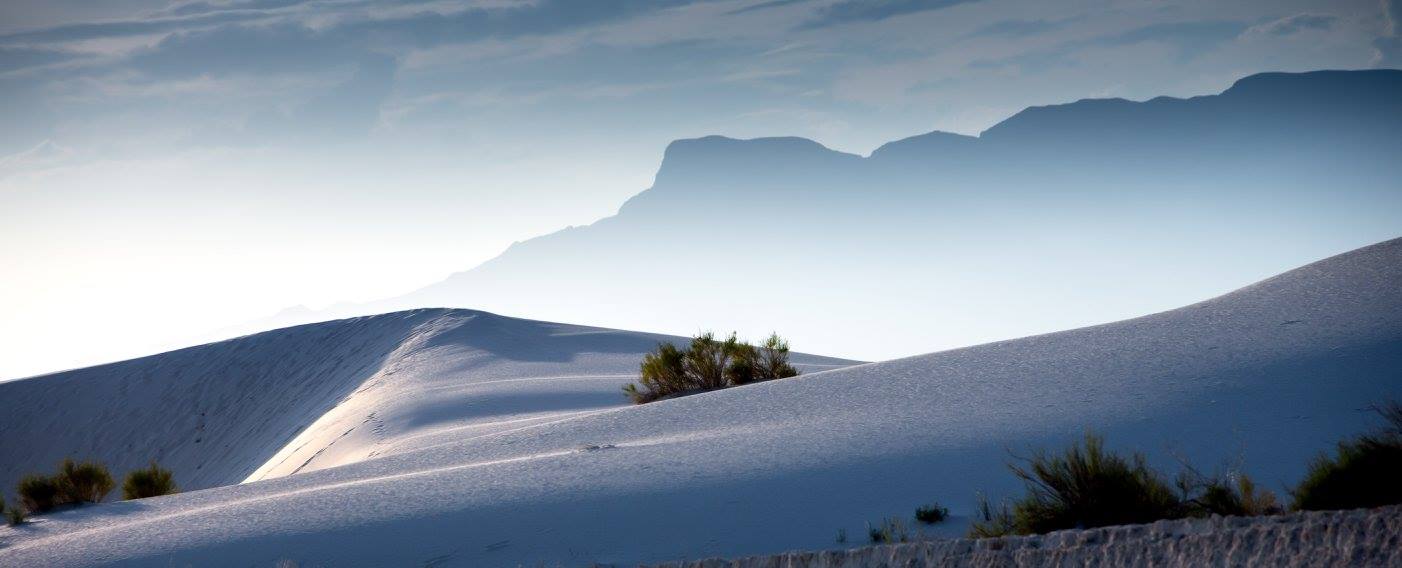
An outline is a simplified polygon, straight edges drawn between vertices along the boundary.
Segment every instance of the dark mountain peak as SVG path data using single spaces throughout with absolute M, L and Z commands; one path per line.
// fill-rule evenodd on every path
M 779 162 L 798 161 L 830 160 L 840 156 L 857 157 L 832 150 L 812 140 L 799 137 L 770 137 L 750 139 L 738 139 L 716 135 L 698 138 L 675 140 L 667 146 L 659 173 L 659 181 L 670 172 L 679 170 L 693 172 L 698 168 L 746 168 Z
M 1226 96 L 1254 98 L 1264 96 L 1282 98 L 1286 97 L 1349 96 L 1389 93 L 1394 95 L 1402 86 L 1402 70 L 1388 69 L 1366 70 L 1326 70 L 1300 73 L 1270 72 L 1254 74 L 1238 80 L 1221 95 Z

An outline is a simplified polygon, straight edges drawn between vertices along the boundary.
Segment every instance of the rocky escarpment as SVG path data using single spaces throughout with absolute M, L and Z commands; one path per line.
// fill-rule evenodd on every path
M 728 560 L 716 559 L 665 564 L 657 568 L 835 568 L 1061 566 L 1402 566 L 1402 505 L 1368 510 L 1309 512 L 1267 517 L 1217 517 L 1206 519 L 1162 521 L 1151 524 L 1064 531 L 1039 536 L 974 539 L 934 540 L 836 551 L 800 552 Z

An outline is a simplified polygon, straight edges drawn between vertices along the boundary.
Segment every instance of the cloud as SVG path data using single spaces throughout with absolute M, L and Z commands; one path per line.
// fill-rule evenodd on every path
M 1004 20 L 983 27 L 969 34 L 968 37 L 1024 37 L 1048 32 L 1063 28 L 1071 20 L 1048 20 L 1044 19 L 1024 20 Z
M 1286 36 L 1308 30 L 1328 30 L 1338 21 L 1339 17 L 1328 14 L 1300 13 L 1250 27 L 1245 33 L 1276 36 Z
M 77 54 L 60 50 L 36 48 L 9 47 L 0 46 L 0 73 L 32 68 L 68 61 L 81 57 Z
M 10 33 L 0 36 L 0 43 L 62 43 L 86 40 L 125 37 L 166 33 L 232 23 L 266 19 L 267 13 L 216 13 L 187 17 L 164 17 L 69 24 Z
M 800 27 L 807 29 L 815 29 L 851 23 L 874 22 L 894 17 L 923 12 L 943 9 L 962 4 L 971 3 L 979 0 L 844 0 L 819 10 L 815 19 L 809 21 Z
M 1399 36 L 1399 19 L 1402 19 L 1402 0 L 1381 0 L 1381 6 L 1384 24 L 1384 34 L 1374 39 L 1372 43 L 1375 50 L 1374 64 L 1380 67 L 1402 68 L 1402 36 Z
M 1176 47 L 1180 52 L 1184 60 L 1193 58 L 1241 35 L 1248 27 L 1240 21 L 1216 20 L 1198 21 L 1174 22 L 1149 25 L 1133 29 L 1117 34 L 1105 36 L 1082 42 L 1078 42 L 1077 46 L 1117 47 L 1146 43 L 1162 43 Z
M 770 0 L 736 9 L 726 12 L 727 15 L 736 15 L 775 8 L 810 2 L 813 0 Z

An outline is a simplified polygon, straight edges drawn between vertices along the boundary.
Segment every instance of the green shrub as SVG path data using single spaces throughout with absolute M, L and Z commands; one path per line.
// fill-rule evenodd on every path
M 668 396 L 684 392 L 691 389 L 684 365 L 685 355 L 671 343 L 661 343 L 654 351 L 645 355 L 640 367 L 640 380 L 641 388 L 635 384 L 629 384 L 624 387 L 625 393 L 637 404 L 649 402 Z
M 1402 503 L 1402 457 L 1402 405 L 1392 401 L 1378 410 L 1388 423 L 1376 432 L 1363 435 L 1353 440 L 1340 442 L 1334 455 L 1321 455 L 1311 462 L 1305 478 L 1292 493 L 1294 508 L 1300 510 L 1322 510 L 1366 508 Z
M 1016 533 L 1014 515 L 1011 507 L 1007 501 L 1003 501 L 995 508 L 984 494 L 978 494 L 979 506 L 975 519 L 971 524 L 967 535 L 971 538 L 993 538 L 1011 535 Z
M 38 474 L 30 474 L 23 477 L 18 483 L 17 490 L 22 504 L 25 510 L 32 514 L 47 512 L 63 502 L 58 485 L 52 477 Z
M 1009 466 L 1026 485 L 1027 495 L 1013 504 L 1014 526 L 1018 534 L 1036 534 L 1065 529 L 1142 523 L 1182 516 L 1182 504 L 1171 487 L 1159 475 L 1148 468 L 1142 454 L 1135 454 L 1128 460 L 1105 450 L 1102 438 L 1088 433 L 1082 444 L 1073 445 L 1060 455 L 1038 453 L 1027 461 L 1026 467 Z
M 148 467 L 131 471 L 126 476 L 123 486 L 123 498 L 127 500 L 138 499 L 172 494 L 177 492 L 177 488 L 173 480 L 173 473 L 169 470 L 160 467 L 156 462 L 152 461 Z
M 114 480 L 104 465 L 96 462 L 75 462 L 71 459 L 66 459 L 60 465 L 59 471 L 54 480 L 65 503 L 96 503 L 102 501 L 115 485 Z
M 726 342 L 717 341 L 712 332 L 706 332 L 692 339 L 684 360 L 686 373 L 697 390 L 714 390 L 727 386 L 725 373 L 733 347 Z
M 684 351 L 669 343 L 662 343 L 653 351 L 645 355 L 640 366 L 639 383 L 624 385 L 623 391 L 633 402 L 639 404 L 681 395 L 747 384 L 752 382 L 797 376 L 798 372 L 788 362 L 788 344 L 774 333 L 760 347 L 738 340 L 734 332 L 724 340 L 717 340 L 713 333 L 708 332 L 695 336 Z
M 897 518 L 888 518 L 882 520 L 879 525 L 873 527 L 869 522 L 867 525 L 868 534 L 870 542 L 875 543 L 888 543 L 907 542 L 909 539 L 909 534 L 904 522 Z
M 773 332 L 760 346 L 758 350 L 757 380 L 769 380 L 793 377 L 800 373 L 788 363 L 789 347 L 788 343 Z
M 731 386 L 737 386 L 752 383 L 759 379 L 759 350 L 747 342 L 738 341 L 733 334 L 726 342 L 726 349 L 728 350 L 729 362 L 725 372 L 727 384 Z
M 947 519 L 949 513 L 948 509 L 936 503 L 917 508 L 915 514 L 917 521 L 927 524 L 934 524 L 942 522 Z

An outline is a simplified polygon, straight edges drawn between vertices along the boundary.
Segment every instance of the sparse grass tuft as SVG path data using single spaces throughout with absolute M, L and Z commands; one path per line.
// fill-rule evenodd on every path
M 890 543 L 907 542 L 911 538 L 904 522 L 898 518 L 885 518 L 876 526 L 872 526 L 869 522 L 867 525 L 868 534 L 870 542 L 878 544 L 883 543 Z
M 149 467 L 130 471 L 123 482 L 123 498 L 127 500 L 138 499 L 172 494 L 178 491 L 173 479 L 173 475 L 171 471 L 160 467 L 156 462 L 152 461 Z
M 9 526 L 17 526 L 24 523 L 26 520 L 26 515 L 24 510 L 19 507 L 0 507 L 3 509 L 6 522 Z
M 1011 535 L 1016 533 L 1016 526 L 1011 505 L 1006 501 L 1002 501 L 996 508 L 992 505 L 986 495 L 978 494 L 979 510 L 974 521 L 970 526 L 968 534 L 969 538 L 993 538 Z
M 1264 489 L 1259 489 L 1250 477 L 1241 473 L 1236 473 L 1205 479 L 1190 468 L 1180 475 L 1178 484 L 1189 515 L 1194 516 L 1220 515 L 1225 516 L 1257 516 L 1277 514 L 1283 512 L 1274 493 Z

